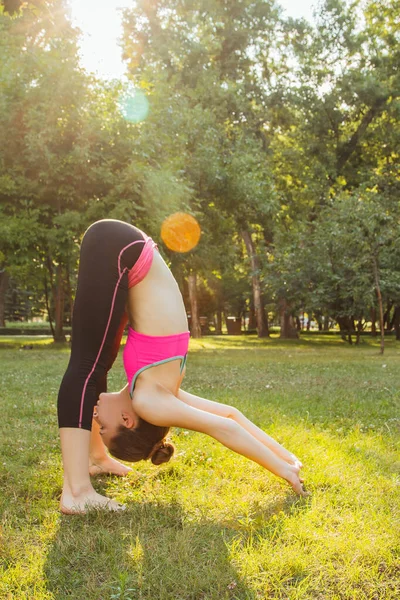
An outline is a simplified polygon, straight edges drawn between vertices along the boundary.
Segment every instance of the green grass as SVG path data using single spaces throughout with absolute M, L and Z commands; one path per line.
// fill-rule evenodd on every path
M 6 321 L 6 328 L 9 329 L 38 329 L 48 328 L 50 331 L 50 325 L 48 321 Z
M 160 467 L 138 462 L 132 475 L 124 480 L 104 477 L 96 480 L 96 489 L 128 504 L 125 514 L 95 514 L 67 518 L 58 513 L 58 501 L 62 480 L 55 405 L 58 386 L 69 356 L 68 346 L 54 346 L 50 340 L 0 339 L 0 401 L 2 414 L 0 472 L 0 598 L 23 600 L 65 599 L 82 600 L 252 600 L 265 599 L 394 600 L 400 597 L 399 520 L 400 344 L 388 339 L 384 357 L 378 354 L 378 343 L 364 338 L 359 347 L 349 347 L 338 339 L 312 335 L 299 341 L 259 340 L 254 337 L 210 337 L 192 341 L 185 386 L 189 391 L 234 405 L 300 457 L 305 465 L 306 488 L 313 493 L 310 499 L 298 499 L 284 482 L 201 434 L 179 430 L 172 432 L 177 451 L 172 461 Z M 120 358 L 110 377 L 110 389 L 122 386 L 124 378 Z M 28 343 L 33 349 L 19 349 Z

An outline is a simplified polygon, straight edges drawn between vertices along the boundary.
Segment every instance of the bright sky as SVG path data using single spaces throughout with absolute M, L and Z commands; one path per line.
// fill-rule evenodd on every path
M 81 42 L 81 61 L 84 68 L 102 78 L 106 79 L 123 77 L 125 69 L 121 59 L 121 53 L 118 40 L 122 33 L 120 8 L 129 7 L 133 5 L 133 0 L 69 0 L 71 7 L 71 15 L 74 22 L 82 31 L 83 36 Z M 302 17 L 312 21 L 312 8 L 318 0 L 277 0 L 285 10 L 287 16 Z

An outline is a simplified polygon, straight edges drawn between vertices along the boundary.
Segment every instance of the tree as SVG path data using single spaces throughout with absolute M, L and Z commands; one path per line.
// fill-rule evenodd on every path
M 265 315 L 261 304 L 259 274 L 254 266 L 257 256 L 250 234 L 253 224 L 270 219 L 274 202 L 265 154 L 266 143 L 262 131 L 263 120 L 260 105 L 265 95 L 263 77 L 257 74 L 257 65 L 268 60 L 265 54 L 272 50 L 278 12 L 274 5 L 264 0 L 228 3 L 200 0 L 196 2 L 142 2 L 133 10 L 125 14 L 124 50 L 132 78 L 138 88 L 148 89 L 152 113 L 142 129 L 147 130 L 157 118 L 161 154 L 170 153 L 175 155 L 175 167 L 184 177 L 192 191 L 192 201 L 203 214 L 207 214 L 207 204 L 214 203 L 222 215 L 232 216 L 236 232 L 244 237 L 253 266 L 251 278 L 253 282 L 260 336 L 268 333 Z
M 116 185 L 121 170 L 127 171 L 132 154 L 129 128 L 117 109 L 118 91 L 112 88 L 102 89 L 79 68 L 75 32 L 66 18 L 63 2 L 55 2 L 43 14 L 25 10 L 15 20 L 0 16 L 1 44 L 4 58 L 0 67 L 2 85 L 0 127 L 1 137 L 10 141 L 0 149 L 1 243 L 3 270 L 21 280 L 29 277 L 48 299 L 49 318 L 55 320 L 54 335 L 56 340 L 64 340 L 63 331 L 65 296 L 69 295 L 68 306 L 72 304 L 71 290 L 76 269 L 79 239 L 91 220 L 111 215 L 113 198 L 111 191 Z M 126 136 L 119 136 L 122 129 Z

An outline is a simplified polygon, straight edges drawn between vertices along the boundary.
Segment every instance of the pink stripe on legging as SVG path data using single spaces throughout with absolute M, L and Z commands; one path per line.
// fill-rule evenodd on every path
M 118 258 L 118 269 L 120 275 L 121 273 L 120 264 L 121 256 L 125 250 L 129 248 L 129 247 L 138 243 L 144 243 L 145 245 L 146 240 L 144 239 L 142 240 L 138 240 L 133 242 L 129 244 L 121 250 L 121 251 Z
M 78 427 L 81 428 L 82 426 L 82 422 L 84 399 L 85 394 L 88 382 L 94 371 L 96 367 L 103 348 L 110 324 L 113 312 L 115 302 L 116 294 L 121 280 L 124 273 L 129 270 L 126 266 L 121 273 L 120 262 L 121 256 L 124 251 L 131 246 L 137 243 L 144 243 L 145 240 L 138 240 L 131 243 L 122 249 L 118 257 L 118 264 L 119 278 L 115 287 L 112 300 L 111 307 L 108 320 L 103 338 L 98 354 L 96 358 L 93 366 L 85 382 L 81 398 L 79 421 Z

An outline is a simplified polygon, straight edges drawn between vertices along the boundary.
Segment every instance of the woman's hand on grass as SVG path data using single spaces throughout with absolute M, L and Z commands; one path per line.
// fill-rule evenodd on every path
M 282 459 L 289 464 L 299 469 L 303 468 L 303 464 L 302 463 L 294 454 L 287 451 L 284 447 L 280 446 L 277 444 L 274 448 L 272 445 L 271 449 L 274 449 L 275 453 Z
M 304 479 L 299 476 L 300 468 L 296 466 L 288 465 L 286 474 L 284 475 L 284 479 L 290 484 L 295 492 L 302 497 L 307 497 L 311 494 L 305 490 L 303 486 Z
M 291 464 L 300 469 L 303 468 L 303 464 L 302 463 L 294 454 L 290 454 L 290 457 L 288 461 L 286 461 L 290 464 Z

